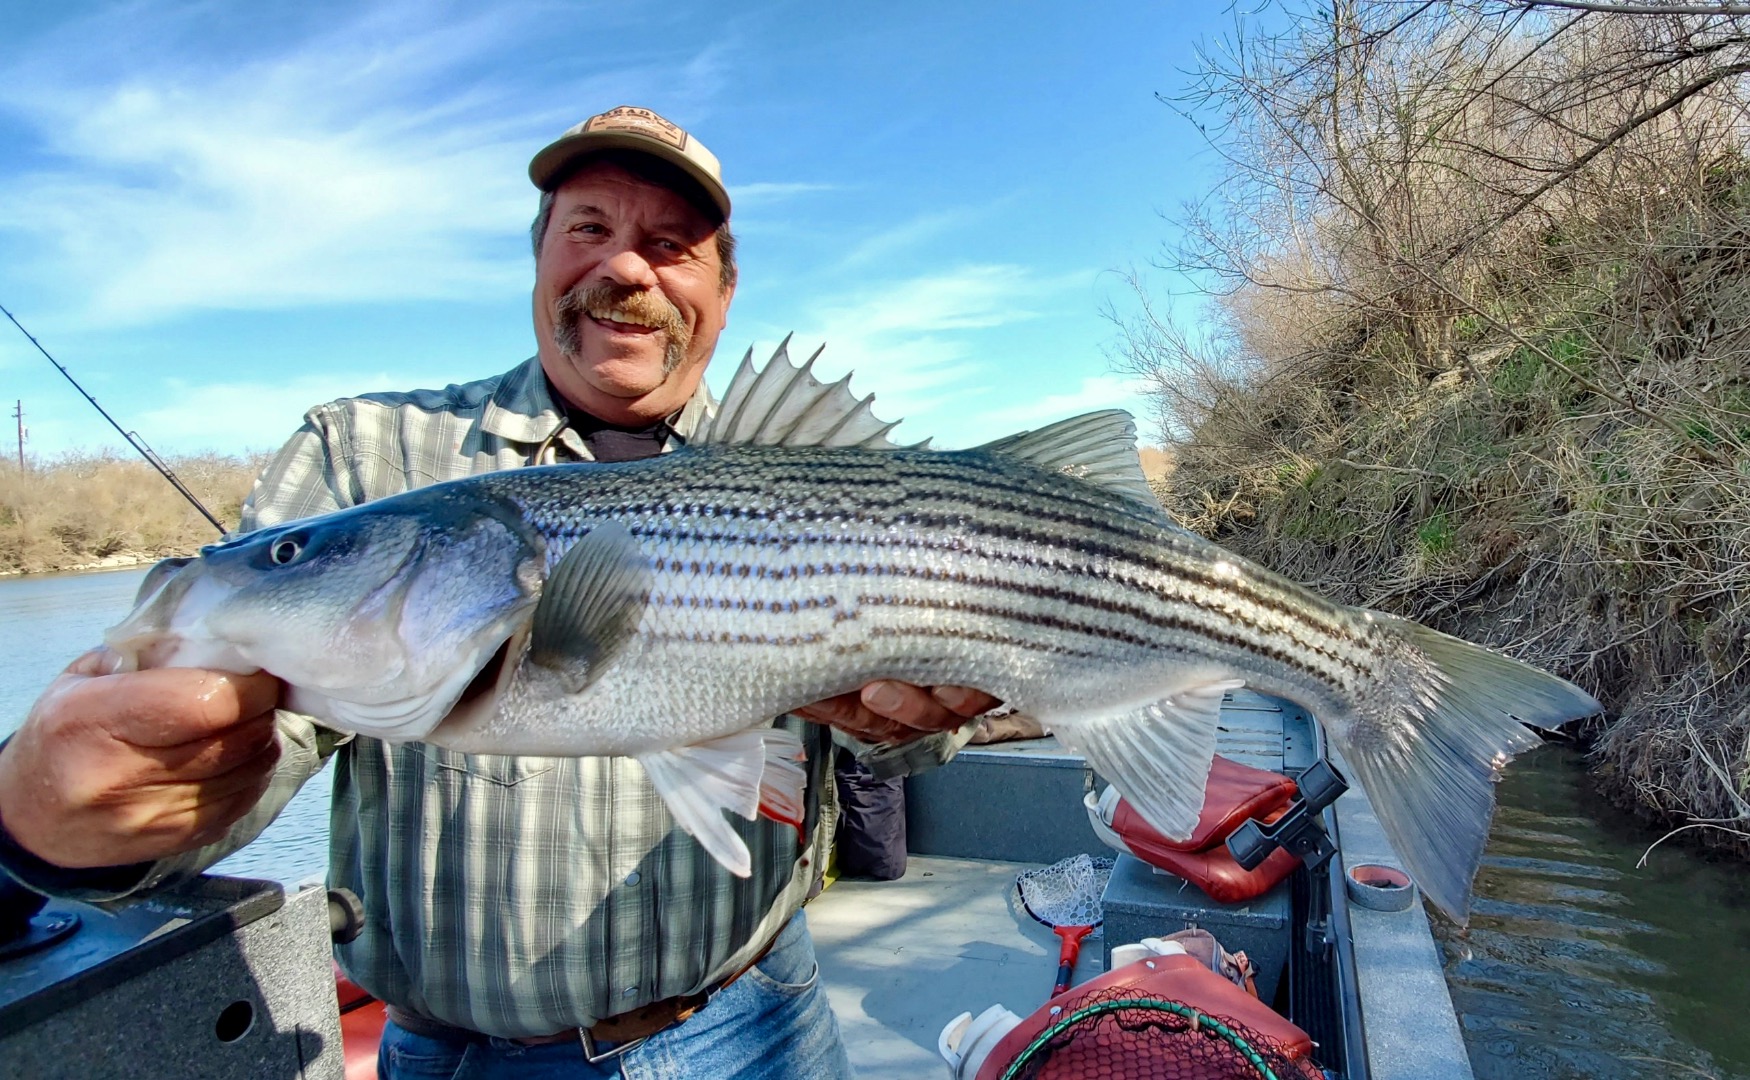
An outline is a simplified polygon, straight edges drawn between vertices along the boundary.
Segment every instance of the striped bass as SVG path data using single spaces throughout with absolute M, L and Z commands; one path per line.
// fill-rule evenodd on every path
M 780 351 L 759 373 L 746 358 L 717 416 L 683 450 L 638 462 L 524 468 L 450 481 L 223 542 L 150 575 L 135 609 L 105 640 L 134 664 L 268 671 L 288 684 L 286 706 L 346 732 L 480 753 L 551 756 L 628 755 L 640 761 L 678 824 L 735 874 L 748 874 L 749 854 L 722 812 L 800 820 L 800 743 L 771 719 L 878 679 L 980 688 L 1035 717 L 1104 776 L 1164 835 L 1185 838 L 1199 817 L 1224 693 L 1243 684 L 1307 707 L 1369 795 L 1404 866 L 1440 908 L 1462 921 L 1493 810 L 1492 784 L 1507 759 L 1539 742 L 1525 724 L 1553 726 L 1598 710 L 1595 700 L 1566 681 L 1404 619 L 1334 603 L 1175 525 L 1143 482 L 1128 414 L 1099 412 L 960 452 L 893 447 L 882 424 L 839 383 L 825 387 Z

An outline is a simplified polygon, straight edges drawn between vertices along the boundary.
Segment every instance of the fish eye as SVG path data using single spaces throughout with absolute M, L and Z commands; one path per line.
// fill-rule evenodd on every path
M 296 561 L 304 551 L 304 545 L 298 537 L 288 536 L 277 541 L 269 548 L 269 559 L 275 565 L 287 565 Z

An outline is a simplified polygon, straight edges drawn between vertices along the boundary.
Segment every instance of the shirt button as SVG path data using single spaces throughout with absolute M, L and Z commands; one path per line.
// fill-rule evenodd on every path
M 631 997 L 638 991 L 636 986 L 626 987 L 622 994 L 623 997 Z
M 634 886 L 638 884 L 640 880 L 640 875 L 637 871 L 633 871 L 625 878 L 625 885 Z

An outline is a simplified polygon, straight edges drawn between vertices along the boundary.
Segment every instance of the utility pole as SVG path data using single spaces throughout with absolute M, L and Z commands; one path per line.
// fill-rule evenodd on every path
M 18 467 L 21 473 L 25 470 L 24 445 L 26 434 L 23 421 L 22 399 L 16 402 L 15 417 L 17 424 L 17 445 Z

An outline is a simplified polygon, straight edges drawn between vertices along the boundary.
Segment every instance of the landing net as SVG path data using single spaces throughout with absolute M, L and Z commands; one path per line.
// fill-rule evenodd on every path
M 1296 1056 L 1279 1043 L 1238 1023 L 1207 1015 L 1191 1005 L 1114 988 L 1088 993 L 1022 1051 L 1001 1075 L 1001 1080 L 1321 1080 L 1324 1074 L 1311 1061 Z
M 1080 854 L 1043 868 L 1025 871 L 1017 876 L 1016 886 L 1023 906 L 1033 918 L 1048 926 L 1057 927 L 1080 926 L 1099 926 L 1102 921 L 1101 899 L 1113 867 L 1113 860 Z

